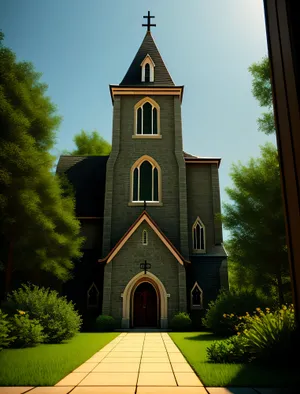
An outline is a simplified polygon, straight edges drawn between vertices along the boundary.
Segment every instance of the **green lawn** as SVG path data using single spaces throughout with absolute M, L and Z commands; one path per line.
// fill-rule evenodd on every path
M 211 333 L 201 332 L 187 333 L 171 333 L 169 334 L 200 378 L 205 386 L 237 386 L 266 387 L 284 387 L 299 384 L 299 369 L 291 369 L 273 366 L 248 364 L 216 364 L 208 362 L 206 354 L 206 348 L 215 340 L 221 339 L 214 336 Z
M 31 348 L 17 349 L 8 349 L 0 351 L 0 386 L 50 386 L 54 385 L 64 377 L 88 359 L 95 353 L 120 334 L 116 333 L 80 333 L 66 343 L 60 344 L 46 344 Z

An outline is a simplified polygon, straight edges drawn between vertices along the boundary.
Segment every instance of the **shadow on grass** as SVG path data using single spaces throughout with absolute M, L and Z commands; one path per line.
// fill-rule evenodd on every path
M 204 341 L 208 341 L 219 340 L 226 339 L 226 338 L 219 336 L 217 336 L 212 333 L 204 333 L 198 334 L 197 332 L 197 335 L 193 336 L 185 337 L 183 338 L 187 340 Z
M 271 365 L 255 363 L 251 363 L 247 364 L 244 364 L 238 373 L 233 377 L 232 377 L 228 383 L 228 386 L 239 387 L 248 386 L 256 388 L 293 388 L 298 387 L 300 383 L 299 370 L 296 366 L 288 367 L 282 364 L 280 365 Z M 283 394 L 287 392 L 283 391 L 278 393 L 274 391 L 274 394 Z

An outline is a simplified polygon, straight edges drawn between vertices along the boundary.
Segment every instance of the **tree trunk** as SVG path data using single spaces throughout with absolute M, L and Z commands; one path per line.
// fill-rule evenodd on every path
M 13 255 L 14 245 L 14 241 L 12 238 L 9 243 L 8 257 L 6 269 L 5 274 L 5 288 L 6 296 L 11 290 L 12 271 L 13 269 Z

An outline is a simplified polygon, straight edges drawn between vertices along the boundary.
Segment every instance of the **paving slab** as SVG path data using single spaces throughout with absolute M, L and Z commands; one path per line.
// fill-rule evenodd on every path
M 121 386 L 117 387 L 107 386 L 98 387 L 100 386 L 80 387 L 75 387 L 73 391 L 72 390 L 72 394 L 135 394 L 136 387 L 135 385 L 133 386 Z
M 24 386 L 6 387 L 2 387 L 1 385 L 0 390 L 0 394 L 21 394 L 26 392 L 32 389 L 34 387 Z
M 193 372 L 193 370 L 190 365 L 186 362 L 182 363 L 172 363 L 172 368 L 174 372 Z
M 183 372 L 185 373 L 179 372 L 175 372 L 175 375 L 178 386 L 203 386 L 203 384 L 194 372 Z
M 80 366 L 73 371 L 73 373 L 78 372 L 90 372 L 100 363 L 94 362 L 87 362 L 89 363 L 85 363 Z
M 73 372 L 71 373 L 65 377 L 54 386 L 75 386 L 84 378 L 88 375 L 88 373 L 78 372 L 77 373 Z
M 105 358 L 100 362 L 103 363 L 132 363 L 139 362 L 141 361 L 141 357 L 128 357 L 120 358 L 113 357 L 109 358 Z
M 139 386 L 138 385 L 136 394 L 207 394 L 207 392 L 204 387 L 157 387 L 159 386 L 153 387 L 147 387 Z
M 139 361 L 134 363 L 99 363 L 95 369 L 93 369 L 92 373 L 99 372 L 138 372 L 139 370 L 140 365 Z
M 167 357 L 167 353 L 166 351 L 156 352 L 151 352 L 143 351 L 142 357 L 149 358 L 153 357 L 158 358 L 163 358 Z
M 108 372 L 110 373 L 103 372 L 95 373 L 88 374 L 79 384 L 79 386 L 131 386 L 136 385 L 137 382 L 138 372 L 128 372 L 124 373 L 120 372 Z
M 177 386 L 174 376 L 173 372 L 168 373 L 164 373 L 164 372 L 160 373 L 140 372 L 139 374 L 137 386 L 142 386 Z
M 158 373 L 163 372 L 171 372 L 172 374 L 172 369 L 170 363 L 141 363 L 140 368 L 140 372 L 154 372 Z
M 30 391 L 30 393 L 37 394 L 66 394 L 70 393 L 71 390 L 73 390 L 73 386 L 55 387 L 43 386 L 45 387 L 42 386 L 38 387 L 37 387 Z
M 154 357 L 142 357 L 141 362 L 142 363 L 170 363 L 169 359 L 166 355 L 166 357 L 162 357 L 158 358 Z

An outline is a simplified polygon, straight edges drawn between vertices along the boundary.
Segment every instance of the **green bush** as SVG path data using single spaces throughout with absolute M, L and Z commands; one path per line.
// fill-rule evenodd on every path
M 115 319 L 111 316 L 107 315 L 99 315 L 96 320 L 96 330 L 99 331 L 113 331 L 117 326 Z
M 187 331 L 191 330 L 192 326 L 192 322 L 188 314 L 184 312 L 179 312 L 181 313 L 176 314 L 171 321 L 171 328 L 175 331 Z
M 37 319 L 43 328 L 45 336 L 45 343 L 60 343 L 64 340 L 72 338 L 75 334 L 79 332 L 82 321 L 74 307 L 73 303 L 67 301 L 66 297 L 60 297 L 56 291 L 39 287 L 34 285 L 24 285 L 10 294 L 6 303 L 6 308 L 11 311 L 22 310 L 27 311 L 30 319 Z
M 2 310 L 0 308 L 0 351 L 4 348 L 9 346 L 13 339 L 11 335 L 10 336 L 11 328 L 10 324 L 7 318 L 7 314 L 4 314 Z
M 248 343 L 250 351 L 257 360 L 272 362 L 285 362 L 290 359 L 293 351 L 292 337 L 296 327 L 294 309 L 291 304 L 289 307 L 283 306 L 272 313 L 268 307 L 264 313 L 259 307 L 255 316 L 248 316 L 240 335 L 246 339 Z
M 34 346 L 41 343 L 45 341 L 45 336 L 43 333 L 43 328 L 37 319 L 30 319 L 28 314 L 23 311 L 18 311 L 18 313 L 13 316 L 10 320 L 12 329 L 11 333 L 14 338 L 13 347 L 29 347 Z
M 226 336 L 234 335 L 236 332 L 235 327 L 238 322 L 238 316 L 244 315 L 248 312 L 252 313 L 257 306 L 264 307 L 269 306 L 270 301 L 253 292 L 243 291 L 239 292 L 231 291 L 230 292 L 222 290 L 215 301 L 210 302 L 205 316 L 202 320 L 203 325 L 217 335 Z
M 215 341 L 207 348 L 207 355 L 210 362 L 219 363 L 245 363 L 251 360 L 251 357 L 247 340 L 241 336 L 237 335 L 225 340 Z

